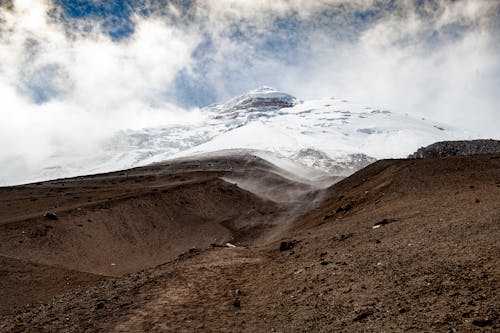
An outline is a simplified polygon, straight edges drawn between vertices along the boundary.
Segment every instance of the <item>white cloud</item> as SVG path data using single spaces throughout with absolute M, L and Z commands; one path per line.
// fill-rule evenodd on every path
M 14 11 L 0 9 L 1 34 L 0 39 L 0 95 L 2 99 L 0 114 L 2 121 L 0 127 L 0 163 L 4 165 L 14 160 L 25 169 L 36 169 L 44 159 L 57 152 L 75 152 L 88 153 L 99 148 L 100 141 L 119 129 L 155 126 L 175 122 L 195 121 L 200 114 L 178 108 L 169 95 L 172 81 L 179 70 L 190 65 L 192 51 L 198 42 L 196 35 L 186 35 L 178 28 L 171 26 L 157 18 L 146 19 L 137 17 L 136 28 L 131 37 L 115 43 L 95 26 L 90 32 L 69 34 L 61 23 L 53 21 L 48 14 L 50 7 L 48 1 L 19 1 L 14 2 Z M 37 94 L 53 95 L 42 97 L 44 103 L 36 103 Z
M 276 86 L 301 98 L 313 98 L 323 96 L 335 96 L 404 113 L 431 118 L 489 136 L 499 137 L 496 124 L 500 122 L 499 98 L 500 92 L 500 64 L 497 59 L 500 49 L 497 20 L 500 9 L 500 3 L 488 0 L 426 1 L 422 7 L 410 2 L 397 2 L 399 8 L 377 12 L 374 22 L 361 27 L 351 36 L 352 23 L 330 30 L 317 25 L 318 18 L 328 10 L 334 10 L 336 16 L 326 19 L 340 22 L 353 15 L 354 11 L 381 8 L 385 1 L 359 1 L 355 2 L 335 1 L 228 1 L 208 2 L 201 12 L 208 17 L 208 28 L 214 39 L 216 51 L 211 55 L 217 65 L 212 66 L 208 78 L 214 85 L 221 96 L 228 97 L 227 90 L 234 91 L 239 84 L 242 91 L 253 85 L 267 84 Z M 289 15 L 316 26 L 302 37 L 291 64 L 282 59 L 287 49 L 270 55 L 259 48 L 262 41 L 274 27 L 276 17 Z M 229 38 L 227 31 L 235 24 L 248 35 L 241 41 Z M 240 80 L 235 83 L 221 80 L 229 68 Z

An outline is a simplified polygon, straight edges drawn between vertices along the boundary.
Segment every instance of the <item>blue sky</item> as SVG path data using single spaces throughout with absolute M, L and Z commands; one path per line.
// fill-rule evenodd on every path
M 213 41 L 210 22 L 194 18 L 197 7 L 196 1 L 170 1 L 183 11 L 180 19 L 174 20 L 167 9 L 169 1 L 156 1 L 154 6 L 144 1 L 112 1 L 106 2 L 87 0 L 55 0 L 55 4 L 60 8 L 60 20 L 66 23 L 68 29 L 72 28 L 73 21 L 91 22 L 114 41 L 120 43 L 133 35 L 136 23 L 134 17 L 138 15 L 143 19 L 158 15 L 171 24 L 178 24 L 179 20 L 184 24 L 192 24 L 202 37 L 192 55 L 196 62 L 191 71 L 180 70 L 174 78 L 175 102 L 185 107 L 203 106 L 267 83 L 268 78 L 262 78 L 257 75 L 248 78 L 248 73 L 234 69 L 221 72 L 223 78 L 230 83 L 227 87 L 228 91 L 222 96 L 214 92 L 211 82 L 202 79 L 210 71 L 222 69 L 211 58 L 217 46 Z M 308 52 L 308 35 L 319 32 L 325 35 L 334 35 L 336 40 L 349 42 L 358 37 L 360 33 L 385 16 L 389 12 L 398 10 L 393 1 L 387 1 L 377 6 L 358 8 L 348 12 L 334 5 L 326 6 L 312 18 L 304 19 L 299 11 L 269 17 L 266 30 L 262 31 L 260 27 L 245 19 L 229 23 L 223 35 L 233 42 L 251 46 L 254 52 L 245 59 L 245 55 L 240 54 L 242 67 L 251 67 L 253 58 L 274 58 L 287 66 L 301 66 L 306 59 L 314 59 Z M 54 89 L 48 84 L 46 87 L 34 87 L 37 91 L 33 92 L 37 101 L 45 101 L 47 96 L 53 96 Z

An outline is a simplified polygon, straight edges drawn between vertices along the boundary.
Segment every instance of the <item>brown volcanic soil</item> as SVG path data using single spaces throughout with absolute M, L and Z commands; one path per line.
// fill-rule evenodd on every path
M 252 244 L 292 213 L 303 210 L 301 203 L 279 196 L 282 200 L 271 201 L 237 186 L 234 182 L 241 180 L 248 186 L 253 184 L 263 193 L 293 193 L 295 201 L 311 194 L 312 186 L 282 177 L 290 175 L 265 161 L 247 153 L 229 157 L 204 157 L 197 160 L 187 159 L 119 172 L 10 187 L 0 188 L 0 295 L 9 301 L 0 303 L 0 313 L 10 311 L 15 306 L 46 299 L 79 285 L 135 272 L 167 262 L 192 248 L 207 249 L 212 244 Z M 44 212 L 57 213 L 57 221 L 44 218 Z M 232 182 L 224 180 L 230 176 Z M 267 195 L 276 199 L 277 195 Z
M 0 331 L 101 331 L 244 332 L 293 331 L 392 332 L 396 331 L 437 332 L 499 332 L 500 228 L 500 155 L 432 159 L 379 161 L 320 193 L 323 200 L 315 206 L 312 188 L 283 178 L 275 168 L 253 157 L 225 159 L 225 168 L 213 166 L 214 161 L 184 162 L 130 170 L 126 172 L 0 189 L 0 254 L 27 260 L 39 265 L 27 265 L 26 281 L 49 291 L 43 294 L 14 281 L 12 269 L 0 271 L 2 291 L 12 303 L 3 305 L 3 316 L 0 320 Z M 222 179 L 246 177 L 244 181 L 269 179 L 269 187 L 259 192 L 273 194 L 261 197 Z M 51 293 L 57 282 L 43 279 L 50 266 L 60 266 L 54 276 L 69 276 L 70 283 Z M 231 239 L 241 245 L 236 248 L 207 248 L 216 239 L 218 243 Z M 48 207 L 61 217 L 56 221 L 46 221 L 39 217 Z M 276 195 L 287 190 L 296 194 L 290 204 L 279 200 Z M 280 251 L 280 240 L 294 243 L 293 248 Z M 77 273 L 74 269 L 105 275 L 97 282 L 95 274 Z M 302 200 L 303 215 L 295 217 L 300 211 L 297 203 Z M 29 295 L 34 304 L 22 307 Z M 45 225 L 53 226 L 44 234 Z

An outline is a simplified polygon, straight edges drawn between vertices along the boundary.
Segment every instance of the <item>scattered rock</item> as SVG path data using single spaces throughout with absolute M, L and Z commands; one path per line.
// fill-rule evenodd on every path
M 398 221 L 394 219 L 388 219 L 384 218 L 383 220 L 378 222 L 374 224 L 372 228 L 374 229 L 379 228 L 386 225 Z
M 347 212 L 353 208 L 354 207 L 352 203 L 349 203 L 344 206 L 340 207 L 336 209 L 335 213 L 340 214 L 338 213 L 343 213 Z
M 347 234 L 336 235 L 329 240 L 333 241 L 344 241 L 350 238 L 352 238 L 353 234 L 351 233 Z
M 280 243 L 279 251 L 285 251 L 293 249 L 296 244 L 300 242 L 298 241 L 284 241 Z
M 234 248 L 238 247 L 234 245 L 228 242 L 223 244 L 211 243 L 210 245 L 211 247 L 216 248 Z
M 358 311 L 360 312 L 353 318 L 353 322 L 361 321 L 362 320 L 366 318 L 372 314 L 372 312 L 368 310 L 365 309 L 365 310 Z
M 47 229 L 43 229 L 45 230 L 36 230 L 30 233 L 29 237 L 32 238 L 36 238 L 43 237 L 47 235 Z
M 178 254 L 177 260 L 183 260 L 188 258 L 193 257 L 200 254 L 201 253 L 201 249 L 199 248 L 192 248 L 187 251 L 179 255 Z
M 58 220 L 58 218 L 56 214 L 51 212 L 45 212 L 43 216 L 45 219 L 52 220 Z
M 472 325 L 480 327 L 485 327 L 491 325 L 493 323 L 491 319 L 476 319 L 472 321 Z
M 325 215 L 324 214 L 323 220 L 326 220 L 334 217 L 335 215 L 336 214 L 332 212 L 330 213 L 329 213 Z
M 235 299 L 233 303 L 233 305 L 235 308 L 239 308 L 241 307 L 241 303 L 239 299 Z

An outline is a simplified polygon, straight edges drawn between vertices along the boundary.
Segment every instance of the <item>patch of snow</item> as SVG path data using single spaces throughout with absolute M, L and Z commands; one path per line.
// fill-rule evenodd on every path
M 404 158 L 419 148 L 439 141 L 469 139 L 476 137 L 467 132 L 425 119 L 419 119 L 389 111 L 375 109 L 336 98 L 301 101 L 290 95 L 268 87 L 263 87 L 232 99 L 225 103 L 211 105 L 201 110 L 204 119 L 198 123 L 161 126 L 154 128 L 120 131 L 102 145 L 102 150 L 90 156 L 83 156 L 76 152 L 62 152 L 45 160 L 37 173 L 26 171 L 22 178 L 24 182 L 105 172 L 140 166 L 169 159 L 229 149 L 248 149 L 259 151 L 263 158 L 292 169 L 298 166 L 344 176 L 353 172 L 376 159 L 391 158 Z M 3 175 L 2 182 L 9 184 L 9 178 Z

